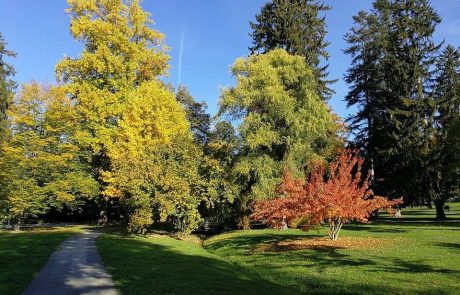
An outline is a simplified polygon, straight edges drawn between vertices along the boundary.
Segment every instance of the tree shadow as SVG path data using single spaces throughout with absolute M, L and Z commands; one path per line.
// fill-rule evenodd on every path
M 280 273 L 280 276 L 287 276 L 292 281 L 300 280 L 310 286 L 307 293 L 320 294 L 348 294 L 349 290 L 355 290 L 351 294 L 406 294 L 407 290 L 398 283 L 392 282 L 394 275 L 401 274 L 400 281 L 403 285 L 412 284 L 414 280 L 410 276 L 414 274 L 441 275 L 448 275 L 452 280 L 460 276 L 460 271 L 428 264 L 423 260 L 414 260 L 401 258 L 383 257 L 379 254 L 375 256 L 365 254 L 362 256 L 354 251 L 350 252 L 338 247 L 332 247 L 301 249 L 292 251 L 266 252 L 250 252 L 249 249 L 256 248 L 254 244 L 267 242 L 272 243 L 289 239 L 307 239 L 316 236 L 302 235 L 286 235 L 266 234 L 268 235 L 244 236 L 234 236 L 221 241 L 217 241 L 205 247 L 211 251 L 223 256 L 237 254 L 234 250 L 244 246 L 247 252 L 246 257 L 240 257 L 235 259 L 243 259 L 245 263 L 257 267 L 262 272 L 267 269 Z M 328 273 L 332 271 L 339 271 L 344 273 L 355 267 L 374 273 L 381 273 L 370 275 L 375 278 L 382 276 L 381 285 L 376 286 L 369 282 L 344 280 L 324 277 L 319 281 L 316 274 Z M 420 285 L 412 290 L 409 294 L 454 294 L 447 289 L 433 288 L 428 285 Z M 285 270 L 286 267 L 293 267 L 308 268 L 313 276 L 304 278 Z M 460 249 L 460 244 L 446 243 L 443 246 Z
M 408 229 L 398 228 L 393 228 L 395 227 L 390 228 L 378 227 L 379 226 L 360 224 L 348 224 L 343 227 L 344 230 L 351 231 L 361 231 L 377 233 L 405 233 L 409 231 Z
M 443 242 L 439 242 L 441 243 L 436 243 L 433 245 L 440 247 L 447 248 L 453 250 L 460 251 L 460 243 L 453 243 Z
M 404 272 L 409 273 L 434 273 L 451 274 L 456 276 L 460 275 L 460 271 L 451 269 L 434 267 L 423 262 L 423 260 L 409 261 L 398 258 L 392 258 L 391 261 L 392 261 L 391 266 L 386 266 L 382 268 L 371 270 L 373 272 L 383 272 L 381 271 L 396 273 L 400 273 Z
M 165 245 L 158 243 L 152 243 L 136 238 L 120 238 L 108 235 L 97 241 L 98 248 L 108 271 L 112 274 L 116 285 L 123 294 L 294 294 L 295 292 L 287 287 L 281 286 L 263 279 L 240 266 L 225 262 L 206 252 L 197 245 L 192 245 L 188 248 L 181 249 L 176 246 Z M 156 239 L 168 239 L 168 237 L 159 237 Z M 183 243 L 178 240 L 174 243 Z

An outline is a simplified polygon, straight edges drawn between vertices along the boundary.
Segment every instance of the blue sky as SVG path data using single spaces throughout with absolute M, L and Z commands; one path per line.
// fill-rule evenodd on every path
M 177 86 L 179 79 L 179 59 L 182 38 L 182 56 L 180 81 L 187 86 L 195 99 L 206 101 L 212 114 L 216 112 L 220 88 L 234 83 L 229 71 L 230 66 L 236 58 L 248 55 L 248 47 L 251 43 L 249 21 L 254 19 L 255 15 L 266 0 L 144 0 L 143 7 L 152 14 L 155 24 L 155 28 L 166 35 L 166 43 L 171 49 L 171 71 L 167 80 Z M 33 80 L 54 83 L 54 66 L 64 55 L 75 56 L 81 51 L 81 45 L 72 39 L 69 33 L 69 17 L 65 14 L 66 0 L 0 0 L 0 30 L 8 43 L 8 47 L 18 53 L 17 58 L 11 61 L 17 70 L 16 81 L 23 83 Z M 352 25 L 352 17 L 360 10 L 368 10 L 373 2 L 369 0 L 324 0 L 333 9 L 327 13 L 328 34 L 327 38 L 330 43 L 330 79 L 340 79 L 334 86 L 336 93 L 329 102 L 335 112 L 343 117 L 354 110 L 347 110 L 343 98 L 347 92 L 347 85 L 341 80 L 351 60 L 342 51 L 347 45 L 342 38 Z M 460 0 L 433 0 L 432 4 L 443 19 L 435 35 L 436 40 L 460 46 Z

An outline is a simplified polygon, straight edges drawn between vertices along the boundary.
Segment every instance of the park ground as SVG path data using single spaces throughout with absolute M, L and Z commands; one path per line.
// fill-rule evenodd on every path
M 435 210 L 420 208 L 403 210 L 403 218 L 397 219 L 386 216 L 370 224 L 350 224 L 345 226 L 336 242 L 327 241 L 325 233 L 321 228 L 307 232 L 296 230 L 265 230 L 235 231 L 214 236 L 203 241 L 196 237 L 179 238 L 166 235 L 152 234 L 144 236 L 128 235 L 114 231 L 103 235 L 97 242 L 98 249 L 108 271 L 112 274 L 116 287 L 124 294 L 438 294 L 460 294 L 460 203 L 452 203 L 447 213 L 448 221 L 434 222 Z M 3 294 L 18 294 L 31 280 L 62 240 L 81 231 L 81 227 L 38 231 L 25 231 L 20 233 L 0 232 L 0 289 Z

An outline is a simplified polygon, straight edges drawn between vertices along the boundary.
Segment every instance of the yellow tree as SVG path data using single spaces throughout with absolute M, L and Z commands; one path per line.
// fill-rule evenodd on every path
M 187 171 L 169 170 L 164 155 L 173 152 L 174 146 L 179 144 L 181 156 L 171 157 L 180 162 L 189 152 L 183 148 L 192 145 L 192 139 L 184 111 L 175 98 L 173 93 L 158 78 L 167 72 L 169 58 L 166 47 L 163 43 L 163 35 L 149 26 L 153 23 L 148 14 L 141 9 L 139 1 L 105 0 L 69 0 L 68 12 L 71 18 L 71 34 L 85 45 L 83 51 L 77 58 L 66 57 L 56 67 L 57 77 L 62 83 L 74 101 L 82 124 L 82 129 L 78 136 L 81 145 L 92 152 L 92 164 L 99 172 L 99 178 L 106 185 L 103 192 L 105 196 L 120 199 L 126 206 L 130 218 L 129 225 L 131 230 L 142 231 L 152 222 L 154 210 L 164 219 L 177 214 L 177 206 L 169 206 L 182 202 L 178 196 L 195 200 L 188 174 L 194 174 L 194 168 Z M 187 228 L 191 227 L 195 223 L 190 223 Z
M 81 160 L 85 155 L 76 144 L 75 135 L 78 124 L 78 117 L 70 100 L 60 88 L 52 87 L 43 87 L 36 83 L 24 85 L 21 92 L 13 102 L 8 112 L 10 120 L 9 136 L 2 148 L 2 157 L 0 161 L 0 180 L 2 184 L 3 209 L 7 218 L 14 219 L 19 227 L 22 219 L 35 216 L 45 212 L 51 208 L 60 209 L 64 206 L 75 208 L 87 198 L 95 196 L 99 192 L 98 184 L 94 179 L 90 167 L 84 164 Z

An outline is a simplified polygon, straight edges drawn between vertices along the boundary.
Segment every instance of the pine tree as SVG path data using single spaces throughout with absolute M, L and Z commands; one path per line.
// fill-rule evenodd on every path
M 253 45 L 249 48 L 251 53 L 264 53 L 277 48 L 282 48 L 291 54 L 305 57 L 306 64 L 313 69 L 315 76 L 318 80 L 318 94 L 325 100 L 331 97 L 334 92 L 329 86 L 335 81 L 327 80 L 328 73 L 327 71 L 328 65 L 321 64 L 330 57 L 326 47 L 330 44 L 324 39 L 327 33 L 326 28 L 326 20 L 323 14 L 331 9 L 330 7 L 319 1 L 313 0 L 272 0 L 264 5 L 259 14 L 256 15 L 256 22 L 249 22 L 252 30 L 251 34 L 253 41 Z
M 430 135 L 432 127 L 433 101 L 430 90 L 432 76 L 431 72 L 439 46 L 434 43 L 432 36 L 440 19 L 427 0 L 403 0 L 399 1 L 377 0 L 370 12 L 361 12 L 354 20 L 358 20 L 355 26 L 347 37 L 350 46 L 347 51 L 354 59 L 346 77 L 348 83 L 352 84 L 352 89 L 347 98 L 348 105 L 357 105 L 360 110 L 357 115 L 351 118 L 354 128 L 358 133 L 361 146 L 365 148 L 375 167 L 375 179 L 384 181 L 373 185 L 379 194 L 386 194 L 392 197 L 405 196 L 405 200 L 410 203 L 419 202 L 427 197 L 422 184 L 427 176 L 422 174 L 430 153 Z
M 1 33 L 0 34 L 0 146 L 6 136 L 7 124 L 8 126 L 6 112 L 8 108 L 11 103 L 13 95 L 13 91 L 16 86 L 15 82 L 9 78 L 15 74 L 14 68 L 5 61 L 5 57 L 15 57 L 15 53 L 6 49 L 6 43 Z
M 204 146 L 208 141 L 209 134 L 210 130 L 211 119 L 210 115 L 206 112 L 207 106 L 204 101 L 198 102 L 191 96 L 186 87 L 181 85 L 178 90 L 176 96 L 177 101 L 179 101 L 184 108 L 186 113 L 186 117 L 190 124 L 190 128 L 196 142 Z
M 433 92 L 436 104 L 435 120 L 434 147 L 432 153 L 432 160 L 429 168 L 432 173 L 431 183 L 434 193 L 434 199 L 438 219 L 445 219 L 446 217 L 443 210 L 445 201 L 451 196 L 458 193 L 460 188 L 460 101 L 460 51 L 449 45 L 443 51 L 437 60 L 436 67 L 435 83 Z

